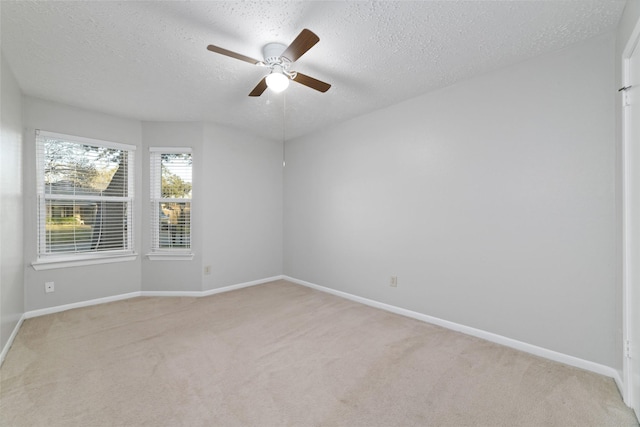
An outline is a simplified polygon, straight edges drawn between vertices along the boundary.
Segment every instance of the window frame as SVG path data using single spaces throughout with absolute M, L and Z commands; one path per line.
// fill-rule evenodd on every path
M 152 261 L 162 261 L 166 260 L 181 261 L 189 261 L 194 258 L 193 247 L 192 243 L 193 233 L 192 221 L 191 216 L 193 212 L 193 193 L 191 198 L 165 198 L 161 197 L 162 185 L 162 154 L 190 154 L 193 162 L 193 151 L 191 147 L 149 147 L 149 179 L 150 213 L 149 217 L 150 223 L 150 250 L 146 257 Z M 190 203 L 189 236 L 189 248 L 164 248 L 159 246 L 160 238 L 160 222 L 157 213 L 157 205 L 164 202 Z M 192 183 L 193 185 L 193 163 L 191 165 Z
M 35 134 L 36 158 L 36 259 L 31 265 L 36 270 L 42 270 L 117 262 L 132 261 L 138 257 L 135 251 L 135 156 L 136 146 L 115 142 L 52 132 L 36 129 Z M 127 196 L 86 195 L 72 195 L 47 193 L 45 189 L 45 154 L 44 141 L 46 137 L 54 138 L 77 144 L 111 149 L 122 150 L 127 156 Z M 123 223 L 126 227 L 126 236 L 123 242 L 125 249 L 83 251 L 71 252 L 47 252 L 46 222 L 47 214 L 47 204 L 48 200 L 66 200 L 72 202 L 78 201 L 115 202 L 127 203 L 126 214 L 123 218 Z

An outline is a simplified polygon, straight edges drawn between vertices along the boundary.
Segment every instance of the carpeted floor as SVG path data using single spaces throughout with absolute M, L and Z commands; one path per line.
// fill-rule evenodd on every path
M 49 315 L 25 321 L 0 371 L 0 426 L 476 426 L 638 426 L 632 411 L 623 404 L 613 380 L 475 338 L 281 281 L 202 298 L 143 297 Z

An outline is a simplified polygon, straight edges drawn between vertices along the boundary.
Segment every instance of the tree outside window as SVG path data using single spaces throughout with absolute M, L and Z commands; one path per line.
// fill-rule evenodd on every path
M 151 148 L 151 161 L 152 245 L 152 251 L 160 252 L 173 251 L 188 251 L 191 247 L 191 211 L 192 189 L 192 156 L 190 150 L 182 148 L 169 150 L 160 148 Z
M 39 258 L 56 255 L 133 250 L 132 229 L 133 178 L 132 171 L 134 147 L 116 143 L 39 131 L 36 137 L 38 160 Z

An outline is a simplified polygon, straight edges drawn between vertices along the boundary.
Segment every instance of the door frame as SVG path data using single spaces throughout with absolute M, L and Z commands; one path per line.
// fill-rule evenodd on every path
M 622 177 L 623 239 L 623 339 L 623 390 L 621 390 L 624 401 L 628 406 L 632 407 L 634 401 L 639 402 L 640 396 L 634 396 L 631 383 L 632 371 L 632 364 L 629 355 L 629 344 L 631 340 L 630 325 L 633 319 L 632 312 L 639 309 L 632 304 L 631 297 L 632 289 L 640 293 L 640 277 L 632 277 L 630 260 L 632 243 L 640 238 L 627 232 L 631 227 L 631 223 L 636 224 L 635 229 L 640 230 L 640 217 L 634 217 L 631 212 L 630 201 L 634 191 L 640 193 L 640 185 L 634 182 L 629 172 L 634 169 L 640 168 L 640 162 L 632 162 L 629 153 L 631 144 L 629 128 L 630 124 L 629 112 L 625 105 L 624 92 L 621 101 L 622 131 Z M 622 53 L 622 79 L 623 87 L 630 85 L 630 60 L 632 53 L 640 54 L 640 19 L 639 19 Z M 633 353 L 640 354 L 640 343 L 634 343 Z M 639 412 L 640 408 L 633 408 Z

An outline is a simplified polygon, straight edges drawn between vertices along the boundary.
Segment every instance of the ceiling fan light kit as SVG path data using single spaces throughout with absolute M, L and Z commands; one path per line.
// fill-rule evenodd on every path
M 281 92 L 287 88 L 290 80 L 324 93 L 331 87 L 331 85 L 311 77 L 290 70 L 291 65 L 319 41 L 319 38 L 314 33 L 307 29 L 303 29 L 301 32 L 288 47 L 279 43 L 269 43 L 263 47 L 263 51 L 264 61 L 259 61 L 241 54 L 213 45 L 209 45 L 207 49 L 213 52 L 254 64 L 260 66 L 269 68 L 270 72 L 258 84 L 250 93 L 249 96 L 260 96 L 268 86 L 273 92 Z
M 273 91 L 277 93 L 284 91 L 289 85 L 289 77 L 279 71 L 274 69 L 266 78 L 266 83 L 269 88 Z

